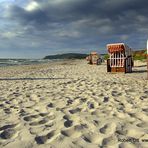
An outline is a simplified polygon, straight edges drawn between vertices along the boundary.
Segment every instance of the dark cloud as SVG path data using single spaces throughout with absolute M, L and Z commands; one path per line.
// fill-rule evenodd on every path
M 105 53 L 105 47 L 106 43 L 113 42 L 125 42 L 134 48 L 145 48 L 144 42 L 148 36 L 148 26 L 147 28 L 148 20 L 148 8 L 147 10 L 148 0 L 101 0 L 53 0 L 55 1 L 47 0 L 32 0 L 28 1 L 22 5 L 17 3 L 9 5 L 3 12 L 4 16 L 8 26 L 12 25 L 13 29 L 10 30 L 10 28 L 3 33 L 3 38 L 9 38 L 9 40 L 13 40 L 19 47 L 31 49 L 36 49 L 38 53 L 43 53 L 39 51 L 46 49 L 49 49 L 49 53 L 62 51 L 66 51 L 73 52 L 85 48 L 87 53 L 91 49 L 104 49 Z M 15 42 L 16 38 L 17 40 L 21 40 L 25 43 L 22 45 L 21 43 Z M 4 26 L 1 22 L 0 26 Z
M 71 24 L 72 22 L 76 22 L 80 23 L 81 20 L 80 28 L 82 23 L 82 22 L 87 23 L 82 25 L 86 28 L 89 27 L 96 28 L 102 26 L 104 22 L 104 20 L 108 20 L 108 24 L 112 29 L 112 27 L 117 29 L 116 27 L 123 29 L 125 28 L 122 26 L 133 25 L 145 25 L 143 24 L 147 22 L 147 14 L 148 16 L 147 10 L 148 12 L 146 5 L 148 2 L 145 0 L 140 1 L 138 0 L 106 0 L 102 1 L 94 0 L 74 0 L 76 1 L 68 0 L 56 0 L 53 2 L 49 1 L 49 2 L 43 0 L 41 1 L 34 1 L 30 2 L 26 8 L 21 8 L 17 6 L 11 6 L 9 10 L 10 12 L 10 17 L 14 19 L 16 19 L 21 22 L 22 25 L 26 25 L 29 24 L 34 26 L 35 27 L 48 27 L 53 25 L 53 23 L 67 24 Z M 131 31 L 131 29 L 128 30 Z

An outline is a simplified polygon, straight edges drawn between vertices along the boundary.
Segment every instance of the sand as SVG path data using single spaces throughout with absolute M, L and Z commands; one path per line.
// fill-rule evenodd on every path
M 98 65 L 88 65 L 85 60 L 67 60 L 63 61 L 45 64 L 26 66 L 17 66 L 0 68 L 0 147 L 9 148 L 80 148 L 144 148 L 148 147 L 148 142 L 143 142 L 142 139 L 148 139 L 148 81 L 144 79 L 147 77 L 145 63 L 137 63 L 134 68 L 134 72 L 130 74 L 124 74 L 120 73 L 116 74 L 111 74 L 106 72 L 106 64 Z

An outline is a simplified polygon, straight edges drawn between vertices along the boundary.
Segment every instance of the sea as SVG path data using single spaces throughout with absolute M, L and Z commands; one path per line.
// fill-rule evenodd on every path
M 17 66 L 22 65 L 30 65 L 34 64 L 47 63 L 51 61 L 55 61 L 54 60 L 42 59 L 0 59 L 0 67 L 12 66 L 16 66 L 19 65 Z

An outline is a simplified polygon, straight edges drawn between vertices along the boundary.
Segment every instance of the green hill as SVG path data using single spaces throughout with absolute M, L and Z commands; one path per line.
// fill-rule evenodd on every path
M 138 51 L 133 51 L 133 59 L 136 60 L 145 60 L 146 58 L 146 50 L 136 50 Z
M 64 53 L 66 54 L 61 54 L 51 55 L 45 56 L 44 59 L 82 59 L 87 58 L 85 57 L 89 55 L 87 54 L 73 53 Z

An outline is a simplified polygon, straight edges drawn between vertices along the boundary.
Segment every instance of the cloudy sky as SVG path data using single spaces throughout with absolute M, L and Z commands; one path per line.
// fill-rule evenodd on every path
M 6 58 L 10 57 L 17 58 L 41 58 L 46 55 L 59 53 L 72 52 L 87 53 L 92 50 L 96 50 L 100 53 L 106 53 L 106 44 L 109 43 L 120 42 L 124 42 L 134 49 L 139 49 L 146 48 L 146 41 L 148 37 L 148 0 L 0 0 L 0 58 Z

